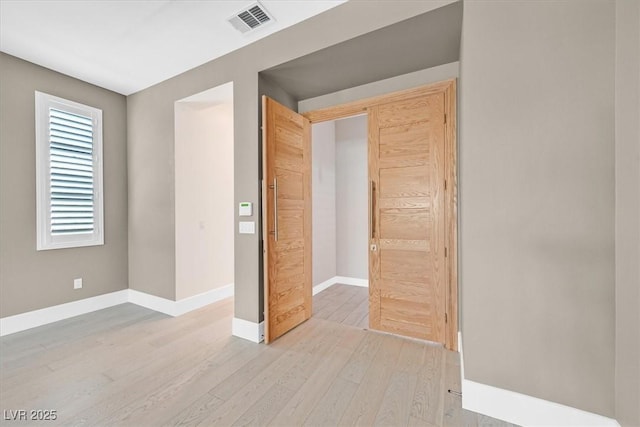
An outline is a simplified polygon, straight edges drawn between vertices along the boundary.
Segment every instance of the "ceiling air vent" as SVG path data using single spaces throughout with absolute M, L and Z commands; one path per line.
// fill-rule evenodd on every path
M 232 26 L 242 33 L 245 33 L 262 26 L 274 20 L 273 18 L 262 5 L 257 2 L 240 11 L 228 19 Z

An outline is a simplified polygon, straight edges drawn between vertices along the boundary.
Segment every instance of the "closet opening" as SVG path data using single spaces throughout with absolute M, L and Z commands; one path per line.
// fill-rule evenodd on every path
M 336 120 L 312 124 L 312 243 L 313 317 L 365 329 L 369 328 L 368 251 L 368 168 L 367 114 L 362 114 Z

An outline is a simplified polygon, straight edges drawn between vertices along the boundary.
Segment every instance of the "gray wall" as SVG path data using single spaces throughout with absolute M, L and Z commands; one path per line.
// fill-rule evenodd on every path
M 127 97 L 127 135 L 128 179 L 129 269 L 129 288 L 168 299 L 175 300 L 176 294 L 175 281 L 175 207 L 174 146 L 163 142 L 174 137 L 174 101 L 202 91 L 192 90 L 165 104 L 162 109 L 154 106 L 157 95 L 146 91 L 140 94 Z
M 319 109 L 338 105 L 358 100 L 412 88 L 453 78 L 459 77 L 459 61 L 454 62 L 425 69 L 354 87 L 312 98 L 305 99 L 298 102 L 298 111 L 302 113 Z
M 336 195 L 336 274 L 341 276 L 368 280 L 368 142 L 367 115 L 354 117 L 335 121 Z
M 545 2 L 469 1 L 465 3 L 461 59 L 460 177 L 462 326 L 466 379 L 545 399 L 607 416 L 614 416 L 614 52 L 614 2 L 581 0 Z
M 336 276 L 336 159 L 335 122 L 330 121 L 312 125 L 312 254 L 313 260 L 312 264 L 313 272 L 312 277 L 313 287 Z
M 261 73 L 258 73 L 258 89 L 260 97 L 265 95 L 287 107 L 297 112 L 297 100 L 276 83 Z M 260 112 L 262 106 L 260 102 L 259 108 Z M 261 113 L 259 116 L 259 120 L 261 120 Z
M 127 209 L 126 102 L 125 97 L 5 54 L 0 52 L 0 313 L 0 318 L 127 288 Z M 35 116 L 34 94 L 36 90 L 102 109 L 103 113 L 103 136 L 105 245 L 90 247 L 36 251 Z M 73 279 L 83 277 L 83 289 L 73 291 Z
M 616 362 L 615 386 L 616 418 L 623 427 L 640 426 L 640 159 L 640 3 L 636 0 L 618 0 L 616 14 L 616 194 Z
M 266 70 L 262 73 L 284 88 L 297 99 L 308 99 L 383 80 L 397 76 L 431 68 L 459 60 L 463 8 L 462 1 L 457 1 L 429 13 L 421 14 L 385 27 L 294 59 Z M 364 11 L 364 16 L 369 17 L 371 10 L 378 6 L 380 2 L 369 2 L 368 11 Z M 429 0 L 430 6 L 441 2 Z
M 250 201 L 259 209 L 260 185 L 259 171 L 258 72 L 323 48 L 447 4 L 452 1 L 379 1 L 374 9 L 366 2 L 347 2 L 322 14 L 279 32 L 234 52 L 128 97 L 129 226 L 132 231 L 129 236 L 130 288 L 167 298 L 175 298 L 174 176 L 173 103 L 177 100 L 229 81 L 234 81 L 234 177 L 235 202 Z M 259 268 L 260 256 L 259 235 L 240 235 L 235 233 L 235 317 L 258 323 L 263 316 Z M 360 19 L 365 14 L 368 19 Z

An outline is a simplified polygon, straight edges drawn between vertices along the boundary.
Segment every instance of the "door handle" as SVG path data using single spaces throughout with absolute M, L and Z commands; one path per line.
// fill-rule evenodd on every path
M 273 233 L 274 235 L 275 241 L 278 241 L 278 189 L 277 178 L 274 177 L 274 182 L 273 186 L 274 192 L 274 229 Z
M 370 239 L 375 239 L 375 214 L 374 210 L 375 206 L 375 182 L 370 180 L 369 193 L 369 212 L 370 234 Z

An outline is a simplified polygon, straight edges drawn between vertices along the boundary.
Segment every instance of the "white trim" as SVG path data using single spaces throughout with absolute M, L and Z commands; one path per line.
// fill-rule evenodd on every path
M 174 301 L 153 295 L 138 291 L 133 289 L 129 289 L 129 302 L 154 311 L 166 314 L 170 316 L 176 316 L 175 311 L 176 300 Z
M 28 312 L 2 318 L 0 318 L 0 336 L 4 336 L 58 321 L 95 311 L 110 307 L 128 302 L 129 289 L 123 290 L 84 299 Z
M 200 294 L 185 298 L 175 302 L 175 316 L 179 316 L 188 312 L 192 311 L 221 300 L 234 296 L 234 284 L 232 283 Z
M 323 282 L 322 282 L 317 285 L 313 287 L 312 295 L 316 296 L 315 295 L 327 289 L 337 283 L 335 279 L 336 279 L 337 276 L 335 276 L 331 278 Z
M 256 323 L 242 319 L 234 317 L 232 321 L 232 335 L 257 343 L 263 342 L 264 338 L 264 322 Z
M 229 284 L 200 294 L 175 301 L 159 297 L 131 289 L 129 291 L 129 302 L 159 312 L 176 317 L 229 297 L 234 296 L 234 284 Z
M 461 331 L 458 331 L 458 349 L 460 356 L 460 376 L 461 380 L 464 380 L 464 360 L 463 353 L 462 336 Z M 460 391 L 462 390 L 457 390 Z
M 173 301 L 131 289 L 127 289 L 97 296 L 11 316 L 0 318 L 0 337 L 69 318 L 99 310 L 128 302 L 175 317 L 229 297 L 234 296 L 234 284 L 228 285 L 177 301 Z
M 462 394 L 462 407 L 467 410 L 475 412 L 522 426 L 542 426 L 555 427 L 564 426 L 587 427 L 591 426 L 606 427 L 620 427 L 619 423 L 613 419 L 567 406 L 515 392 L 479 383 L 464 378 L 464 363 L 462 341 L 462 336 L 459 331 L 458 336 L 460 359 Z
M 369 280 L 365 279 L 354 278 L 341 276 L 335 276 L 331 278 L 314 286 L 313 289 L 313 296 L 336 284 L 342 284 L 356 286 L 365 287 L 369 287 Z
M 335 276 L 336 283 L 355 286 L 364 287 L 368 287 L 370 282 L 366 279 L 355 278 L 349 277 L 339 276 Z
M 515 392 L 494 387 L 464 379 L 462 383 L 462 408 L 522 426 L 579 426 L 620 427 L 617 421 L 613 419 L 567 406 Z

